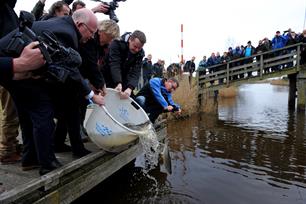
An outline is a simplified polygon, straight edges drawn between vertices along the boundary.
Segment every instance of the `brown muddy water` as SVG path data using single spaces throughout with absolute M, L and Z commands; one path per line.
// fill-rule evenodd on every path
M 169 122 L 167 129 L 167 136 L 169 141 L 172 164 L 172 174 L 167 174 L 162 166 L 158 166 L 147 175 L 141 172 L 141 167 L 136 166 L 132 163 L 102 183 L 90 192 L 75 202 L 76 203 L 172 203 L 229 204 L 306 204 L 306 128 L 305 113 L 290 112 L 287 107 L 288 87 L 265 84 L 251 84 L 241 86 L 236 97 L 231 99 L 223 99 L 219 101 L 218 115 L 213 116 L 201 114 L 195 115 L 188 119 Z

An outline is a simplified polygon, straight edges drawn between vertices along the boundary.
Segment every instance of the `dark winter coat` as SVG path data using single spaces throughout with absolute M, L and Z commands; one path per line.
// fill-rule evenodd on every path
M 140 76 L 142 61 L 144 54 L 144 50 L 142 49 L 136 54 L 131 53 L 129 49 L 128 38 L 129 40 L 130 33 L 127 33 L 122 36 L 120 40 L 113 40 L 109 47 L 109 52 L 106 58 L 106 63 L 102 70 L 103 74 L 107 87 L 115 88 L 120 82 L 122 84 L 123 90 L 127 88 L 131 88 L 133 90 L 138 85 L 138 81 Z

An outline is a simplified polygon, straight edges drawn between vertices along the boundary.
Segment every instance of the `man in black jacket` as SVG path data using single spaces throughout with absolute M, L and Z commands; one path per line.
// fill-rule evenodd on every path
M 79 118 L 77 100 L 74 102 L 79 92 L 79 87 L 83 87 L 80 94 L 85 95 L 86 93 L 89 97 L 95 96 L 88 86 L 80 86 L 84 85 L 81 75 L 78 76 L 81 78 L 68 78 L 64 84 L 56 83 L 51 86 L 46 83 L 45 79 L 31 79 L 11 82 L 9 88 L 17 107 L 21 127 L 24 146 L 24 151 L 22 157 L 22 166 L 25 171 L 39 165 L 41 166 L 39 173 L 42 175 L 51 171 L 61 166 L 54 155 L 53 146 L 54 121 L 53 102 L 48 91 L 50 89 L 57 93 L 57 97 L 65 96 L 62 100 L 63 104 L 59 107 L 69 107 L 64 113 L 67 120 L 69 130 L 73 131 L 74 136 L 70 138 L 73 144 L 73 153 L 77 156 L 82 156 L 88 153 L 77 134 L 79 134 Z M 91 38 L 97 29 L 97 20 L 94 14 L 89 9 L 81 9 L 72 16 L 68 16 L 60 18 L 55 18 L 48 21 L 39 21 L 34 23 L 32 27 L 33 31 L 38 35 L 42 35 L 44 31 L 55 35 L 58 41 L 62 43 L 65 47 L 70 47 L 77 50 L 80 42 L 85 42 Z M 7 39 L 4 39 L 0 41 L 0 47 L 3 48 L 7 46 Z M 103 104 L 103 99 L 96 95 L 95 97 L 100 100 L 99 104 Z M 7 34 L 6 38 L 10 38 L 12 36 Z
M 95 37 L 80 45 L 80 54 L 82 58 L 82 64 L 80 68 L 80 72 L 84 78 L 89 80 L 89 82 L 92 86 L 93 90 L 98 94 L 101 93 L 103 97 L 106 93 L 106 87 L 105 83 L 104 78 L 101 72 L 101 68 L 105 62 L 105 55 L 106 55 L 109 43 L 114 39 L 118 39 L 120 36 L 120 30 L 118 25 L 115 21 L 111 20 L 105 20 L 98 22 L 98 29 L 94 36 Z M 67 133 L 67 129 L 64 124 L 60 124 L 64 121 L 58 121 L 58 125 L 56 129 L 55 138 L 55 148 L 56 152 L 62 152 L 71 151 L 69 146 L 65 145 L 65 140 Z M 85 117 L 86 109 L 88 104 L 88 100 L 81 99 L 81 111 L 80 109 L 81 117 L 81 130 L 82 134 L 86 135 L 86 132 L 83 126 L 83 122 Z M 86 140 L 86 137 L 82 138 Z
M 142 63 L 143 83 L 143 85 L 147 84 L 151 78 L 152 76 L 152 71 L 153 67 L 152 60 L 152 55 L 150 54 L 146 56 L 148 57 L 144 59 Z
M 20 152 L 18 150 L 18 141 L 16 138 L 18 134 L 19 123 L 15 106 L 13 100 L 10 95 L 6 89 L 2 87 L 6 85 L 14 76 L 14 79 L 18 79 L 18 76 L 23 75 L 29 69 L 34 69 L 40 67 L 45 63 L 39 49 L 33 49 L 36 44 L 38 43 L 34 43 L 25 48 L 20 57 L 15 59 L 8 57 L 4 57 L 0 59 L 0 84 L 3 86 L 0 86 L 1 113 L 2 117 L 1 124 L 0 149 L 0 164 L 5 164 L 14 163 L 21 160 Z M 1 38 L 13 30 L 17 28 L 18 24 L 18 19 L 14 9 L 17 0 L 4 0 L 0 2 L 0 38 Z
M 106 63 L 103 69 L 103 73 L 106 82 L 106 86 L 117 89 L 120 93 L 120 98 L 124 99 L 129 97 L 134 89 L 138 85 L 138 81 L 140 76 L 142 61 L 144 54 L 143 46 L 146 42 L 146 37 L 144 33 L 138 30 L 137 30 L 132 33 L 126 33 L 122 36 L 120 40 L 115 40 L 110 44 L 109 51 L 108 55 L 106 59 Z

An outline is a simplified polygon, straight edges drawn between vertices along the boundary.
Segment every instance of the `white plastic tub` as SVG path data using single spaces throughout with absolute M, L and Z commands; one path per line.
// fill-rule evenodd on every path
M 113 152 L 118 152 L 128 147 L 130 143 L 137 139 L 139 134 L 143 134 L 143 131 L 130 128 L 136 126 L 146 124 L 150 124 L 149 118 L 143 109 L 131 98 L 122 100 L 120 99 L 118 91 L 112 89 L 108 89 L 105 97 L 105 101 L 106 105 L 101 107 L 97 105 L 90 105 L 87 110 L 85 124 L 86 129 L 89 136 L 92 141 L 99 147 L 106 151 Z M 129 127 L 125 126 L 128 124 Z

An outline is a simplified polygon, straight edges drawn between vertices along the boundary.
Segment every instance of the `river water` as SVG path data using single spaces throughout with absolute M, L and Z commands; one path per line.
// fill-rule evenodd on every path
M 218 115 L 211 116 L 203 114 L 195 115 L 188 119 L 169 122 L 167 129 L 167 135 L 169 142 L 172 165 L 172 174 L 168 174 L 161 165 L 150 171 L 148 175 L 144 174 L 139 167 L 135 167 L 133 163 L 118 172 L 89 193 L 78 200 L 74 203 L 83 203 L 89 200 L 97 200 L 89 203 L 163 203 L 240 204 L 306 204 L 306 127 L 305 114 L 289 111 L 287 107 L 288 87 L 265 84 L 249 84 L 241 86 L 236 98 L 219 100 Z

